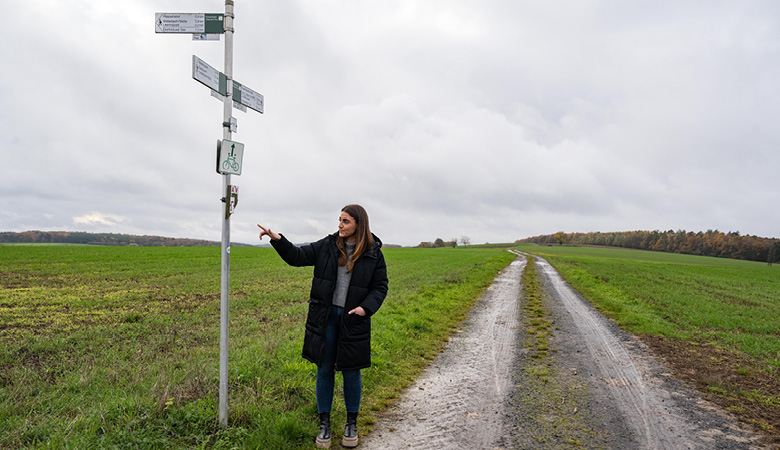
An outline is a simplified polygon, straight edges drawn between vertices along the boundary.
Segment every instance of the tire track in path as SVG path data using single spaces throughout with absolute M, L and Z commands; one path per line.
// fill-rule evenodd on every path
M 604 428 L 614 438 L 623 434 L 619 443 L 612 439 L 611 448 L 624 448 L 656 450 L 699 449 L 703 450 L 722 449 L 761 449 L 760 436 L 741 427 L 739 423 L 720 408 L 702 399 L 700 394 L 674 379 L 636 338 L 622 330 L 598 311 L 585 299 L 565 282 L 555 269 L 544 259 L 535 257 L 538 270 L 547 288 L 548 304 L 553 311 L 560 329 L 556 337 L 556 347 L 560 348 L 559 358 L 567 364 L 578 365 L 584 381 L 590 386 L 594 405 L 600 405 L 601 411 L 596 411 L 605 419 Z

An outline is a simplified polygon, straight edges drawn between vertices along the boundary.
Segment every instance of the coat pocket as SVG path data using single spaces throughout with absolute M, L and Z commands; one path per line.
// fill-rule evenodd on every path
M 361 316 L 357 314 L 345 314 L 344 325 L 344 334 L 343 340 L 348 341 L 367 340 L 370 338 L 371 324 L 371 319 L 367 316 Z
M 306 331 L 320 336 L 324 336 L 324 331 L 327 320 L 328 306 L 316 300 L 310 299 L 309 302 L 309 308 L 306 323 Z
M 327 305 L 313 299 L 309 299 L 309 309 L 305 326 L 304 343 L 302 351 L 302 356 L 306 359 L 318 365 L 320 360 L 320 355 L 324 340 L 325 329 L 328 310 Z

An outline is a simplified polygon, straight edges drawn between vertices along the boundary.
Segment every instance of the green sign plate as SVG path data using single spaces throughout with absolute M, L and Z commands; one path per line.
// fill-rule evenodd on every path
M 220 34 L 224 33 L 224 14 L 216 14 L 204 13 L 204 33 L 211 34 Z
M 240 83 L 234 81 L 232 99 L 236 102 L 254 110 L 260 113 L 264 113 L 264 96 L 249 88 L 240 84 Z

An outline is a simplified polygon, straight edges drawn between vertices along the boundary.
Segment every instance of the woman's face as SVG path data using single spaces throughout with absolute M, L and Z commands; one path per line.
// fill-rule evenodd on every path
M 357 225 L 353 217 L 346 212 L 342 211 L 339 217 L 339 221 L 338 230 L 339 236 L 349 242 L 354 242 L 356 239 L 355 233 Z

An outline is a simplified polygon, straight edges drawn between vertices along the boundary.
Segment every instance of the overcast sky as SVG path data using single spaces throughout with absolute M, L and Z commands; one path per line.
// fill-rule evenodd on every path
M 780 238 L 780 126 L 780 1 L 597 1 L 421 0 L 415 1 L 235 0 L 234 79 L 265 95 L 265 113 L 233 111 L 239 126 L 232 139 L 245 144 L 242 174 L 231 179 L 241 189 L 231 228 L 234 242 L 257 243 L 257 223 L 266 224 L 296 242 L 312 241 L 336 230 L 338 212 L 347 203 L 361 203 L 370 212 L 372 230 L 386 243 L 407 245 L 468 235 L 473 243 L 502 242 L 559 231 L 718 230 Z M 224 42 L 196 42 L 189 35 L 155 34 L 155 12 L 223 12 L 225 2 L 194 0 L 115 1 L 84 0 L 29 0 L 4 3 L 0 44 L 0 231 L 61 230 L 141 234 L 220 240 L 222 177 L 215 172 L 215 142 L 222 137 L 222 105 L 192 75 L 192 54 L 224 71 Z

